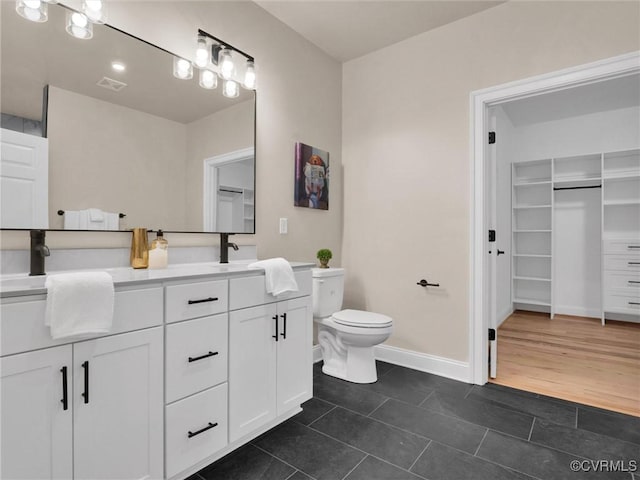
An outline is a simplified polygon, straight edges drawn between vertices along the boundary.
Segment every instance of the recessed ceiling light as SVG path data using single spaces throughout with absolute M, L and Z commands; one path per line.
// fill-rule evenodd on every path
M 113 70 L 118 71 L 116 72 L 121 72 L 125 71 L 126 67 L 123 63 L 115 61 L 111 63 Z

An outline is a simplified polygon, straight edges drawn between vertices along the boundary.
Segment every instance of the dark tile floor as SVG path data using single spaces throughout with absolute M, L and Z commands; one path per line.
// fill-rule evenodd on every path
M 378 383 L 367 385 L 352 384 L 321 374 L 321 363 L 314 365 L 314 397 L 303 405 L 303 412 L 199 472 L 188 480 L 398 480 L 421 479 L 436 480 L 571 479 L 615 479 L 640 480 L 640 476 L 632 477 L 633 464 L 640 466 L 640 419 L 539 395 L 490 384 L 480 387 L 401 367 L 378 362 Z M 596 464 L 589 461 L 603 461 L 600 472 L 588 471 L 572 472 L 571 464 L 576 461 L 587 470 Z

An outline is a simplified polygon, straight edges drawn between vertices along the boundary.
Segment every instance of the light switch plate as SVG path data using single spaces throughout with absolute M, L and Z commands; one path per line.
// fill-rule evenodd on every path
M 282 234 L 287 234 L 288 232 L 288 219 L 286 218 L 280 218 L 279 223 L 279 233 Z

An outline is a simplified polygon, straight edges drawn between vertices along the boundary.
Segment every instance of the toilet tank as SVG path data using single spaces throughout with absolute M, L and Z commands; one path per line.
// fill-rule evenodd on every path
M 345 270 L 342 268 L 313 268 L 312 273 L 313 282 L 312 290 L 313 316 L 317 318 L 325 318 L 342 309 L 344 285 L 344 276 Z

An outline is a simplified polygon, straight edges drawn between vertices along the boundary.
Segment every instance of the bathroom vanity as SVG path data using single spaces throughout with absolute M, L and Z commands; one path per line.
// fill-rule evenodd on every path
M 183 479 L 300 411 L 300 404 L 312 397 L 312 343 L 311 264 L 292 263 L 300 291 L 276 297 L 266 293 L 263 270 L 248 270 L 245 263 L 223 265 L 211 264 L 184 265 L 156 271 L 137 271 L 127 268 L 109 270 L 116 286 L 113 329 L 109 334 L 79 341 L 52 340 L 44 322 L 46 295 L 43 278 L 2 279 L 0 311 L 0 370 L 2 374 L 2 445 L 0 472 L 1 478 L 104 479 Z

